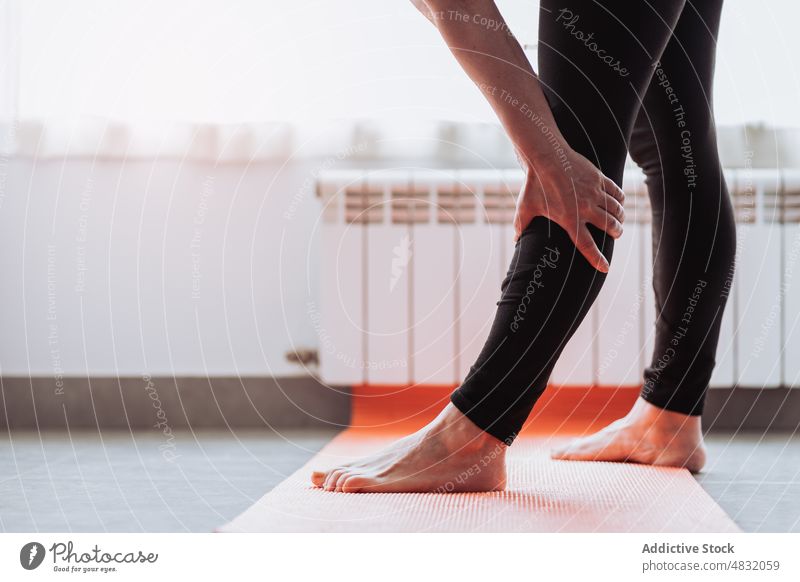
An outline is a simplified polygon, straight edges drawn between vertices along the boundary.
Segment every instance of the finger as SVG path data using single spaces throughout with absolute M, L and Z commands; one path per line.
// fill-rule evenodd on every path
M 587 228 L 583 227 L 578 233 L 577 238 L 574 242 L 579 251 L 594 268 L 604 273 L 608 273 L 609 267 L 608 262 L 599 250 Z
M 624 223 L 625 215 L 624 207 L 617 200 L 607 193 L 603 192 L 601 195 L 601 199 L 598 205 L 599 208 L 610 214 L 621 223 Z
M 623 228 L 621 223 L 613 216 L 598 206 L 588 217 L 588 222 L 592 224 L 605 232 L 610 236 L 615 239 L 619 238 L 623 233 Z
M 616 199 L 620 204 L 624 204 L 625 196 L 624 191 L 614 182 L 609 178 L 605 177 L 603 181 L 603 187 L 604 191 Z

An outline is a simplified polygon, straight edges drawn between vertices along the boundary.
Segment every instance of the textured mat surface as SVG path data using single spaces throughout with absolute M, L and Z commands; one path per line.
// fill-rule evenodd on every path
M 509 479 L 507 491 L 499 493 L 460 494 L 350 494 L 327 492 L 312 487 L 309 480 L 311 469 L 326 468 L 380 449 L 397 436 L 384 431 L 354 428 L 341 433 L 311 461 L 230 523 L 218 529 L 224 532 L 733 532 L 741 531 L 686 470 L 657 468 L 631 464 L 552 461 L 548 453 L 552 445 L 566 437 L 523 436 L 510 448 L 508 457 Z

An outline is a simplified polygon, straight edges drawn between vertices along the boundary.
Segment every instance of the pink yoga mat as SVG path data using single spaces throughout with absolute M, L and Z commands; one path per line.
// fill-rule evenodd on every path
M 384 432 L 350 428 L 339 435 L 308 463 L 231 522 L 218 529 L 223 532 L 720 532 L 739 532 L 739 528 L 701 487 L 687 470 L 618 463 L 558 461 L 549 458 L 549 448 L 566 437 L 524 436 L 518 439 L 508 452 L 509 481 L 506 491 L 493 493 L 427 494 L 334 493 L 315 488 L 310 483 L 311 469 L 324 469 L 379 449 L 396 437 Z

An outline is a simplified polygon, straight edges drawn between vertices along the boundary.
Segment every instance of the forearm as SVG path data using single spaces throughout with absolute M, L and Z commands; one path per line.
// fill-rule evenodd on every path
M 539 163 L 548 162 L 569 148 L 555 122 L 539 81 L 519 43 L 511 32 L 493 1 L 489 0 L 464 1 L 452 0 L 423 0 L 412 0 L 435 25 L 461 66 L 486 97 L 525 163 L 535 166 Z

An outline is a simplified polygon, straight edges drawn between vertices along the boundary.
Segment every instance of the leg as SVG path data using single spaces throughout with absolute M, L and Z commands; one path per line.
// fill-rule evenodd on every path
M 351 491 L 432 491 L 453 483 L 454 478 L 475 464 L 475 458 L 494 455 L 491 469 L 484 468 L 460 486 L 460 491 L 504 487 L 503 448 L 513 441 L 545 387 L 555 361 L 595 300 L 605 278 L 580 255 L 561 226 L 539 216 L 528 226 L 518 242 L 488 340 L 462 386 L 452 395 L 452 402 L 432 424 L 373 458 L 313 476 L 314 483 L 329 489 Z M 541 1 L 539 66 L 541 79 L 558 126 L 571 147 L 595 163 L 610 178 L 620 185 L 627 147 L 639 106 L 653 74 L 652 63 L 661 57 L 680 14 L 684 1 L 661 2 L 656 8 L 647 3 L 632 3 L 608 8 L 590 0 L 572 0 L 568 9 L 553 0 Z M 610 261 L 614 242 L 600 230 L 590 227 L 599 248 Z
M 652 63 L 661 58 L 684 2 L 660 2 L 656 7 L 641 2 L 607 8 L 594 1 L 573 1 L 568 6 L 549 0 L 541 2 L 539 46 L 539 72 L 555 118 L 569 145 L 595 163 L 610 178 L 621 185 L 627 146 L 641 102 L 653 73 Z M 504 287 L 490 338 L 462 386 L 452 395 L 455 406 L 478 426 L 506 443 L 516 436 L 545 387 L 558 356 L 580 324 L 600 291 L 604 277 L 578 256 L 563 230 L 556 224 L 542 217 L 535 219 L 520 238 Z M 613 240 L 594 229 L 595 241 L 610 261 Z
M 735 243 L 735 226 L 732 208 L 719 161 L 711 103 L 715 48 L 722 1 L 712 0 L 685 7 L 638 115 L 629 151 L 644 172 L 651 202 L 654 270 L 653 278 L 657 315 L 652 365 L 645 370 L 641 396 L 629 415 L 597 434 L 577 441 L 556 453 L 557 458 L 593 460 L 628 460 L 648 463 L 685 466 L 697 472 L 705 461 L 700 422 L 704 399 L 713 368 L 722 315 L 733 270 Z

